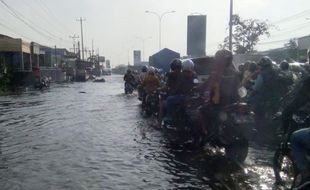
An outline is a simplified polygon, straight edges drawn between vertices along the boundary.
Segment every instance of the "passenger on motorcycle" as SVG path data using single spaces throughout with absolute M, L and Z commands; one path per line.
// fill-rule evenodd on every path
M 214 66 L 213 71 L 208 81 L 204 87 L 205 95 L 205 101 L 207 104 L 203 106 L 200 110 L 200 121 L 202 129 L 206 134 L 212 131 L 213 124 L 216 120 L 221 109 L 226 106 L 235 103 L 239 100 L 238 89 L 239 89 L 240 79 L 238 73 L 234 67 L 232 62 L 233 56 L 231 52 L 227 50 L 223 49 L 216 52 L 215 57 L 215 62 Z
M 145 93 L 143 88 L 142 84 L 144 80 L 147 75 L 148 70 L 147 66 L 143 66 L 141 70 L 141 73 L 139 75 L 138 80 L 139 78 L 138 83 L 139 83 L 138 88 L 138 99 L 142 101 L 144 94 Z
M 293 189 L 301 189 L 307 185 L 310 185 L 310 169 L 309 162 L 306 157 L 306 152 L 310 150 L 310 128 L 305 128 L 295 132 L 291 135 L 291 139 L 292 151 L 295 162 L 298 168 L 301 172 L 302 180 L 298 186 Z M 300 108 L 304 108 L 309 109 L 310 99 L 310 76 L 303 80 L 300 88 L 297 92 L 296 95 L 289 105 L 285 108 L 282 115 L 283 119 L 283 124 L 285 134 L 289 133 L 288 129 L 289 127 L 289 121 L 292 117 L 293 113 L 297 112 Z M 309 114 L 310 110 L 306 110 Z M 290 129 L 293 130 L 295 129 Z
M 155 74 L 155 69 L 154 67 L 150 67 L 148 71 L 148 73 L 143 82 L 142 85 L 145 92 L 145 94 L 142 101 L 142 105 L 144 105 L 147 94 L 153 93 L 155 91 L 160 87 L 160 82 L 156 75 Z
M 192 60 L 189 59 L 182 62 L 182 73 L 179 75 L 177 74 L 178 70 L 175 74 L 175 80 L 169 82 L 173 82 L 175 84 L 168 84 L 173 88 L 170 88 L 169 92 L 169 96 L 167 99 L 167 112 L 166 117 L 169 121 L 170 120 L 173 112 L 177 104 L 180 104 L 191 91 L 194 86 L 194 79 L 198 78 L 197 77 L 196 74 L 194 70 L 194 64 Z

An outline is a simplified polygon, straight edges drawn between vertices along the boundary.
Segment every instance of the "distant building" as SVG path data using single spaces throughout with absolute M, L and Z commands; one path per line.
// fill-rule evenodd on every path
M 170 63 L 173 59 L 178 58 L 180 58 L 180 53 L 178 53 L 172 50 L 166 48 L 164 49 L 163 49 L 157 53 L 149 57 L 149 65 L 157 68 L 161 69 L 166 72 L 169 72 L 170 68 Z
M 134 66 L 139 66 L 141 63 L 141 51 L 139 50 L 134 50 L 133 53 L 134 62 Z
M 207 16 L 205 15 L 190 15 L 189 17 L 188 15 L 187 34 L 187 55 L 191 57 L 202 57 L 206 55 L 206 32 Z
M 310 35 L 306 36 L 305 36 L 297 39 L 298 49 L 302 50 L 306 50 L 310 48 Z

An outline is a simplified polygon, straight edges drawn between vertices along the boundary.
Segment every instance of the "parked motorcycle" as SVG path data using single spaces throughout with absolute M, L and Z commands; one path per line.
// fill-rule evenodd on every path
M 45 88 L 49 88 L 50 84 L 50 80 L 46 77 L 41 78 L 43 79 L 39 79 L 41 80 L 37 82 L 34 86 L 36 89 L 40 89 L 41 90 Z

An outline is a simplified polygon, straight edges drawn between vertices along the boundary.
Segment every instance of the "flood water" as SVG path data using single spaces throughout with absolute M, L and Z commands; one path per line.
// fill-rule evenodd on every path
M 93 82 L 54 85 L 49 90 L 29 92 L 19 95 L 0 97 L 0 189 L 19 190 L 64 190 L 138 189 L 261 189 L 272 189 L 274 180 L 271 163 L 273 153 L 269 148 L 256 145 L 252 143 L 249 154 L 244 166 L 231 163 L 222 156 L 215 154 L 207 154 L 203 151 L 192 151 L 179 149 L 171 145 L 163 132 L 153 127 L 153 121 L 142 118 L 140 113 L 139 102 L 136 96 L 126 96 L 123 92 L 123 84 L 121 76 L 106 77 L 107 83 L 91 83 Z

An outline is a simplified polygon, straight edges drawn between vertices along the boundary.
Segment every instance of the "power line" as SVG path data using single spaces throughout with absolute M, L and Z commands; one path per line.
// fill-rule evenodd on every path
M 43 8 L 47 14 L 51 16 L 51 18 L 54 18 L 57 23 L 68 31 L 70 31 L 72 33 L 73 33 L 72 30 L 69 29 L 71 28 L 69 28 L 59 20 L 57 18 L 55 15 L 47 5 L 44 1 L 40 0 L 36 0 L 38 3 L 39 1 L 40 6 L 41 4 Z
M 62 33 L 66 32 L 68 32 L 64 30 L 63 27 L 59 27 L 59 25 L 56 25 L 54 21 L 53 22 L 50 16 L 49 17 L 45 10 L 39 7 L 40 8 L 36 7 L 34 7 L 30 4 L 32 3 L 26 3 L 28 2 L 23 1 L 23 3 L 25 2 L 25 5 L 29 8 L 31 9 L 29 10 L 36 10 L 37 13 L 40 14 L 41 17 L 39 17 L 45 21 L 50 25 L 52 25 L 55 27 L 52 29 L 56 29 L 57 28 L 57 32 L 62 35 Z M 62 31 L 58 30 L 58 29 L 62 29 Z M 34 3 L 38 5 L 40 4 L 36 3 Z
M 306 10 L 301 12 L 290 16 L 279 20 L 271 23 L 273 24 L 277 24 L 285 22 L 288 22 L 292 20 L 297 19 L 303 16 L 305 16 L 309 14 L 310 14 L 310 9 L 308 9 Z
M 1 3 L 7 8 L 9 13 L 14 17 L 21 21 L 22 22 L 31 29 L 47 39 L 52 42 L 56 39 L 56 40 L 59 39 L 61 41 L 63 41 L 63 39 L 56 36 L 45 29 L 43 29 L 37 26 L 37 28 L 32 26 L 33 25 L 37 25 L 28 19 L 27 18 L 28 22 L 26 21 L 26 17 L 24 16 L 20 13 L 15 10 L 7 4 L 4 0 L 0 0 Z M 37 29 L 38 28 L 44 31 L 49 34 L 50 34 L 50 36 Z M 54 36 L 56 37 L 52 37 L 53 36 Z

